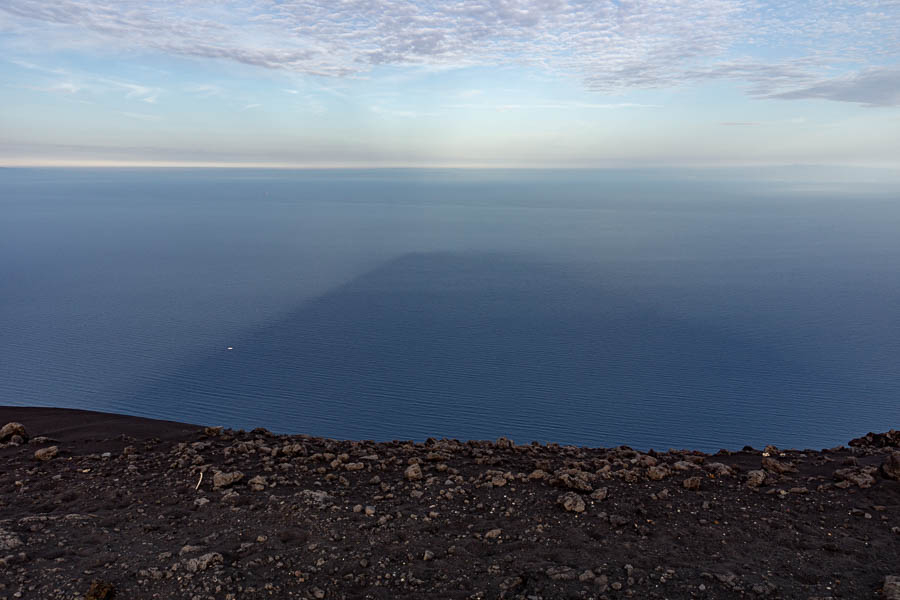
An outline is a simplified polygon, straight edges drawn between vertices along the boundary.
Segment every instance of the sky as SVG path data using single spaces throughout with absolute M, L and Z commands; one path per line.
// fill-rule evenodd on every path
M 583 167 L 814 165 L 900 167 L 900 0 L 215 0 L 0 0 L 0 165 L 363 167 Z

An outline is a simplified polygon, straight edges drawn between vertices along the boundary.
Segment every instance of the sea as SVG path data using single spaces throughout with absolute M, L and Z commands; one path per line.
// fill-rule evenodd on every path
M 715 450 L 772 444 L 785 448 L 829 448 L 868 432 L 900 427 L 900 177 L 879 170 L 789 167 L 728 169 L 496 170 L 424 169 L 329 170 L 0 168 L 0 405 L 80 408 L 212 425 L 348 439 L 400 440 L 509 438 L 519 443 Z

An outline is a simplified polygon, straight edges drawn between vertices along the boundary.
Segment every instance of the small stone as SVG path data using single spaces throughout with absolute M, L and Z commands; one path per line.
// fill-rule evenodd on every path
M 59 449 L 57 446 L 49 446 L 51 447 L 44 448 L 37 450 L 34 454 L 34 458 L 41 461 L 48 461 L 52 459 L 58 455 Z
M 200 571 L 204 571 L 213 566 L 224 563 L 224 557 L 219 553 L 213 552 L 202 555 L 198 558 L 189 559 L 186 563 L 186 567 L 188 571 L 194 573 Z
M 267 481 L 262 475 L 258 475 L 250 479 L 249 479 L 247 483 L 250 488 L 255 491 L 263 491 L 267 486 Z
M 606 499 L 608 495 L 608 487 L 603 487 L 595 490 L 591 493 L 590 497 L 597 501 L 601 501 Z
M 585 504 L 583 499 L 574 492 L 570 492 L 558 497 L 557 501 L 566 511 L 580 513 L 585 511 Z
M 484 534 L 484 538 L 489 539 L 493 539 L 497 538 L 502 534 L 502 530 L 498 528 L 497 528 L 489 530 L 487 533 Z
M 316 587 L 311 590 L 313 597 L 317 599 L 318 600 L 324 599 L 326 595 L 325 591 L 320 588 Z
M 431 550 L 425 550 L 423 557 L 423 560 L 428 561 L 434 559 L 435 555 Z
M 722 463 L 716 462 L 706 464 L 705 469 L 713 474 L 718 477 L 721 477 L 734 475 L 735 471 L 730 467 Z
M 688 490 L 699 490 L 701 486 L 701 478 L 695 476 L 683 480 L 683 487 Z
M 364 507 L 364 514 L 367 516 L 374 516 L 376 512 L 376 508 L 374 506 L 368 505 Z
M 577 573 L 573 568 L 565 566 L 555 566 L 547 568 L 546 572 L 547 576 L 556 581 L 571 581 L 577 578 Z
M 608 588 L 608 582 L 609 580 L 607 576 L 603 574 L 601 574 L 594 579 L 594 583 L 600 593 L 606 592 Z
M 647 471 L 647 477 L 651 480 L 657 481 L 663 479 L 668 475 L 669 471 L 665 466 L 650 466 Z
M 230 473 L 218 472 L 213 475 L 213 482 L 214 488 L 220 488 L 229 486 L 243 479 L 244 475 L 241 471 L 235 471 Z
M 764 470 L 753 470 L 748 472 L 747 477 L 747 481 L 746 485 L 753 488 L 758 487 L 764 484 L 766 480 L 767 476 Z
M 798 469 L 788 462 L 782 462 L 770 456 L 764 456 L 761 461 L 762 468 L 767 471 L 779 474 L 782 474 L 790 472 L 796 472 Z
M 593 490 L 591 483 L 592 474 L 576 469 L 563 469 L 555 473 L 555 478 L 554 483 L 567 488 L 580 491 L 589 492 Z
M 404 474 L 406 478 L 411 481 L 420 480 L 423 478 L 422 468 L 417 464 L 412 464 L 405 470 Z

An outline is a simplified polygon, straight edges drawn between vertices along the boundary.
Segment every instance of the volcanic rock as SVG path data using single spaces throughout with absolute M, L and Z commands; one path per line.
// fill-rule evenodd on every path
M 591 493 L 590 497 L 595 500 L 602 501 L 606 499 L 609 491 L 607 487 L 603 487 L 597 489 Z
M 701 478 L 696 476 L 688 478 L 683 481 L 683 488 L 690 490 L 699 490 L 701 486 Z
M 579 513 L 585 511 L 585 504 L 583 499 L 577 494 L 573 492 L 570 492 L 558 497 L 557 501 L 566 511 Z
M 217 472 L 214 474 L 213 481 L 214 488 L 218 489 L 229 486 L 243 479 L 244 475 L 241 471 L 234 471 L 229 473 L 221 472 Z
M 769 456 L 763 456 L 761 463 L 764 470 L 775 473 L 780 474 L 793 472 L 797 472 L 797 468 L 789 463 L 780 461 Z
M 195 573 L 199 571 L 204 571 L 213 566 L 223 563 L 224 559 L 221 553 L 216 552 L 212 552 L 203 555 L 197 558 L 188 559 L 185 563 L 186 569 L 190 572 Z
M 8 422 L 0 430 L 0 442 L 5 442 L 16 435 L 20 436 L 23 440 L 27 441 L 29 437 L 26 428 L 20 422 Z
M 260 475 L 258 475 L 248 480 L 247 484 L 252 490 L 257 491 L 263 491 L 267 486 L 267 482 L 266 478 Z
M 859 467 L 851 467 L 853 468 L 839 469 L 834 472 L 834 478 L 840 481 L 845 481 L 851 484 L 855 484 L 861 488 L 868 488 L 875 484 L 876 480 L 872 473 L 877 472 L 877 468 L 871 467 L 857 468 Z
M 669 469 L 664 466 L 650 466 L 647 471 L 647 476 L 650 480 L 654 480 L 656 481 L 661 480 L 666 477 L 669 473 Z
M 881 468 L 882 473 L 887 479 L 900 480 L 900 452 L 892 452 L 882 465 Z
M 421 480 L 423 477 L 423 473 L 421 467 L 417 464 L 413 464 L 408 466 L 404 472 L 405 479 L 412 481 Z
M 767 477 L 765 471 L 761 470 L 755 470 L 748 472 L 746 486 L 755 488 L 765 484 Z
M 35 451 L 34 458 L 40 461 L 47 461 L 51 460 L 58 455 L 59 450 L 58 446 L 52 446 L 40 449 Z

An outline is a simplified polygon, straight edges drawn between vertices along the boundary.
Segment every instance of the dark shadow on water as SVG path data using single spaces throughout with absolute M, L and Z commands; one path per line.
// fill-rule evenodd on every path
M 798 427 L 808 429 L 821 393 L 841 383 L 822 379 L 820 389 L 808 386 L 818 376 L 775 351 L 716 326 L 714 317 L 706 323 L 674 320 L 643 306 L 640 300 L 608 291 L 597 273 L 505 255 L 431 253 L 402 256 L 304 305 L 281 319 L 233 341 L 234 351 L 220 350 L 152 383 L 127 401 L 150 412 L 191 421 L 245 427 L 265 426 L 275 431 L 361 439 L 423 439 L 427 437 L 494 438 L 504 434 L 521 443 L 534 440 L 593 445 L 627 444 L 641 448 L 677 445 L 710 449 L 740 446 L 749 441 L 795 440 Z

